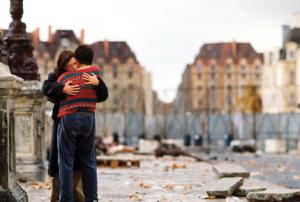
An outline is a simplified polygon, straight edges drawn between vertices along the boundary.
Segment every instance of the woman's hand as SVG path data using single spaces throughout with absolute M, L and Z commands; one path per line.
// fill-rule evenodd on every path
M 79 90 L 80 90 L 80 86 L 78 85 L 71 85 L 71 81 L 69 81 L 65 83 L 63 90 L 64 93 L 68 95 L 74 95 L 78 94 Z
M 89 74 L 85 73 L 83 75 L 83 79 L 87 82 L 84 84 L 90 84 L 95 86 L 99 85 L 99 81 L 96 75 L 93 73 Z

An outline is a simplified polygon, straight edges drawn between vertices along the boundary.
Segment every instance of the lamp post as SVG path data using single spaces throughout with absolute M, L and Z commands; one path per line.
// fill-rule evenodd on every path
M 32 53 L 33 47 L 31 41 L 27 35 L 26 30 L 26 24 L 21 21 L 23 13 L 23 0 L 10 0 L 10 13 L 12 18 L 12 22 L 10 23 L 7 35 L 4 38 L 4 48 L 7 53 L 7 62 L 10 69 L 11 73 L 24 79 L 25 80 L 38 80 L 39 78 L 37 65 Z

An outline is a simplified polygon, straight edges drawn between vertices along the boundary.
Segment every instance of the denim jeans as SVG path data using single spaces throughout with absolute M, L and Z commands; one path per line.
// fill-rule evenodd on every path
M 82 183 L 85 201 L 97 201 L 97 175 L 96 160 L 95 137 L 95 118 L 93 113 L 85 112 L 78 112 L 65 116 L 61 118 L 58 130 L 58 156 L 60 188 L 60 202 L 73 202 L 73 173 L 75 150 L 77 150 L 79 157 L 80 162 L 82 169 Z

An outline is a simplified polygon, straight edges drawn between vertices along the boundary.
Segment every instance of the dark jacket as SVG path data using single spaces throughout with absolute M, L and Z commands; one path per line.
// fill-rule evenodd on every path
M 52 115 L 52 119 L 54 120 L 52 134 L 51 147 L 49 153 L 49 158 L 48 156 L 49 163 L 48 174 L 52 177 L 58 176 L 57 175 L 59 171 L 58 164 L 58 157 L 57 138 L 57 134 L 59 119 L 57 116 L 59 109 L 59 101 L 65 99 L 65 95 L 63 92 L 63 88 L 64 86 L 56 82 L 58 78 L 54 73 L 50 73 L 47 80 L 45 80 L 42 89 L 43 94 L 49 98 L 49 101 L 53 102 L 54 104 Z M 99 85 L 95 87 L 97 94 L 97 102 L 101 102 L 105 101 L 108 97 L 108 90 L 106 85 L 103 80 L 99 77 Z M 78 154 L 75 153 L 74 170 L 80 170 L 81 168 L 80 164 L 79 163 L 79 159 Z
M 63 92 L 63 88 L 64 86 L 56 82 L 58 78 L 54 73 L 50 73 L 47 80 L 44 81 L 42 89 L 43 94 L 49 98 L 50 98 L 53 103 L 54 101 L 54 105 L 52 114 L 52 118 L 54 121 L 58 121 L 57 114 L 58 114 L 59 106 L 59 101 L 65 99 L 65 95 Z M 101 102 L 105 101 L 108 97 L 108 90 L 106 85 L 104 81 L 100 78 L 98 78 L 99 80 L 99 85 L 95 87 L 97 94 L 97 102 Z

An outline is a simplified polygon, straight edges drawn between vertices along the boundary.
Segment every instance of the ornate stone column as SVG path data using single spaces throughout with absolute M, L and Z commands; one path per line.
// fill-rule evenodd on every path
M 4 38 L 4 49 L 7 56 L 7 60 L 11 73 L 25 79 L 24 84 L 21 92 L 16 100 L 14 115 L 15 119 L 15 127 L 17 170 L 18 175 L 27 177 L 33 180 L 43 180 L 46 172 L 44 164 L 46 149 L 44 143 L 44 104 L 46 100 L 43 97 L 41 91 L 41 84 L 38 80 L 39 76 L 37 72 L 37 65 L 32 53 L 33 49 L 31 42 L 26 32 L 26 25 L 21 20 L 23 13 L 23 0 L 10 0 L 10 12 L 12 19 L 12 21 L 9 26 L 8 33 Z
M 26 24 L 21 21 L 23 13 L 23 0 L 10 0 L 10 13 L 13 21 L 9 24 L 8 34 L 4 37 L 5 47 L 4 49 L 7 51 L 8 63 L 11 73 L 20 77 L 26 80 L 38 80 L 39 78 L 37 65 L 32 53 L 33 47 L 31 41 L 27 35 L 26 30 Z
M 14 116 L 14 112 L 15 100 L 21 89 L 23 81 L 23 79 L 10 74 L 8 67 L 0 63 L 0 160 L 1 164 L 0 169 L 0 202 L 27 202 L 28 198 L 26 192 L 17 184 L 16 179 L 16 160 L 15 151 Z

